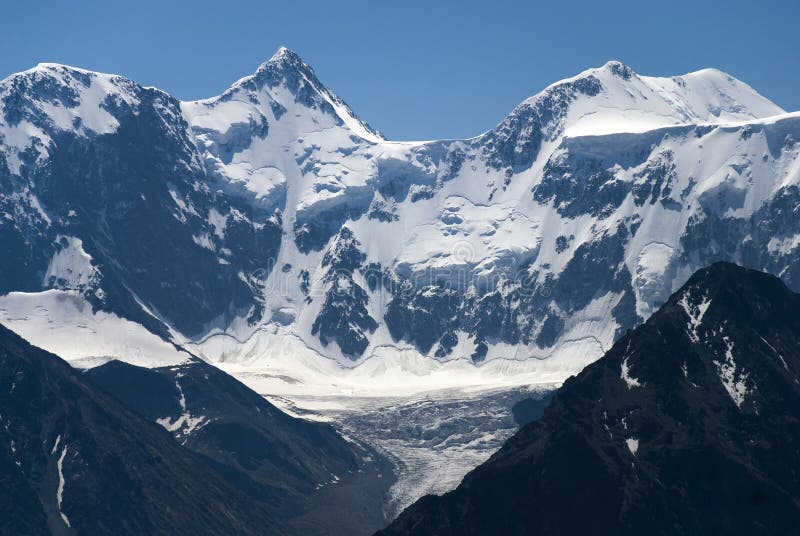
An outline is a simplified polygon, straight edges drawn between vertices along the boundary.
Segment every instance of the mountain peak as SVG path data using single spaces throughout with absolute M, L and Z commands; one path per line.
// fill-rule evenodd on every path
M 24 78 L 48 78 L 62 84 L 66 84 L 73 80 L 78 81 L 84 85 L 89 85 L 89 81 L 93 79 L 108 81 L 115 84 L 132 85 L 137 85 L 133 81 L 121 75 L 90 70 L 65 64 L 50 62 L 40 62 L 30 69 L 12 74 L 0 82 L 2 84 Z
M 775 278 L 771 275 L 742 267 L 733 263 L 723 261 L 719 261 L 697 271 L 696 271 L 688 281 L 687 285 L 692 283 L 696 284 L 701 283 L 707 285 L 719 283 L 720 281 L 731 277 L 746 278 L 762 278 L 766 279 Z
M 761 327 L 765 329 L 771 315 L 780 316 L 779 310 L 790 311 L 791 307 L 786 306 L 787 300 L 786 296 L 794 296 L 780 279 L 771 274 L 749 269 L 727 262 L 716 262 L 708 267 L 698 270 L 668 301 L 662 310 L 667 310 L 670 306 L 684 312 L 689 318 L 688 336 L 696 343 L 709 334 L 723 331 L 722 325 L 733 324 L 738 319 L 749 329 Z M 749 321 L 731 317 L 732 310 L 748 315 Z M 658 312 L 651 320 L 657 318 Z
M 313 70 L 298 54 L 286 47 L 281 46 L 269 59 L 261 63 L 253 74 L 248 75 L 236 81 L 222 96 L 238 89 L 244 89 L 248 91 L 256 91 L 265 85 L 273 87 L 288 79 L 294 87 L 304 79 L 313 85 L 319 90 L 325 88 L 317 79 Z
M 611 60 L 604 64 L 599 70 L 603 70 L 611 72 L 615 76 L 627 81 L 636 75 L 635 71 L 627 65 L 617 60 Z
M 767 273 L 745 268 L 732 263 L 720 261 L 699 270 L 694 273 L 679 291 L 675 293 L 669 301 L 671 303 L 679 303 L 688 299 L 695 299 L 698 292 L 710 297 L 715 296 L 730 298 L 738 301 L 749 300 L 757 300 L 759 296 L 767 296 L 779 294 L 788 291 L 785 285 L 779 278 Z
M 384 140 L 383 136 L 357 117 L 348 105 L 318 79 L 312 67 L 303 61 L 298 54 L 286 47 L 280 47 L 270 59 L 262 63 L 254 73 L 239 80 L 221 95 L 202 101 L 183 103 L 184 111 L 194 116 L 193 110 L 197 111 L 196 104 L 201 103 L 200 115 L 208 115 L 207 107 L 234 99 L 245 101 L 256 107 L 264 105 L 267 115 L 272 114 L 277 122 L 289 108 L 295 105 L 320 112 L 334 119 L 335 123 L 348 129 L 355 135 L 367 141 L 376 143 Z M 294 112 L 289 117 L 298 117 Z M 228 119 L 222 118 L 223 123 Z
M 302 61 L 298 54 L 293 51 L 285 46 L 281 46 L 275 53 L 268 61 L 280 61 L 288 58 L 289 59 Z
M 263 63 L 259 68 L 259 70 L 269 67 L 291 67 L 313 71 L 313 69 L 306 63 L 302 59 L 297 53 L 286 47 L 281 46 L 270 59 Z
M 12 75 L 0 82 L 0 124 L 15 126 L 24 120 L 40 130 L 35 137 L 44 142 L 55 131 L 73 131 L 85 134 L 90 131 L 96 134 L 105 134 L 114 132 L 119 123 L 111 111 L 111 104 L 127 107 L 137 105 L 141 97 L 142 88 L 132 81 L 122 76 L 97 72 L 56 63 L 39 63 L 33 68 Z M 33 139 L 27 135 L 10 141 L 13 146 L 22 150 Z
M 524 101 L 498 128 L 509 132 L 510 121 L 521 124 L 521 118 L 531 122 L 524 130 L 536 133 L 541 131 L 543 139 L 553 141 L 562 135 L 570 138 L 621 133 L 639 133 L 677 125 L 742 121 L 773 116 L 786 112 L 760 95 L 751 87 L 720 71 L 710 69 L 673 77 L 652 77 L 638 74 L 629 66 L 613 59 L 602 66 L 585 70 L 576 75 L 556 82 Z
M 73 80 L 80 80 L 84 85 L 88 86 L 91 79 L 95 77 L 111 78 L 113 76 L 93 72 L 88 70 L 57 63 L 46 62 L 42 62 L 27 70 L 11 74 L 0 82 L 0 86 L 15 87 L 29 87 L 34 81 L 46 79 L 51 80 L 58 85 L 68 84 Z
M 64 64 L 52 62 L 40 62 L 33 68 L 25 72 L 36 71 L 58 71 L 67 72 L 71 71 L 73 72 L 90 73 L 92 72 L 85 69 L 79 68 Z
M 254 82 L 257 89 L 265 86 L 274 87 L 278 85 L 284 85 L 302 102 L 309 107 L 318 107 L 337 117 L 357 135 L 366 140 L 376 142 L 383 140 L 383 136 L 357 117 L 347 104 L 318 79 L 312 67 L 302 60 L 298 54 L 283 45 L 269 60 L 262 64 L 253 76 L 246 78 L 239 82 L 236 86 L 246 86 Z
M 714 390 L 723 395 L 722 386 L 739 410 L 758 414 L 772 403 L 763 396 L 775 390 L 778 382 L 788 381 L 797 384 L 795 349 L 786 345 L 787 333 L 794 337 L 799 327 L 793 313 L 800 303 L 800 296 L 791 292 L 781 280 L 770 274 L 745 268 L 726 262 L 719 262 L 697 271 L 645 324 L 618 342 L 604 359 L 614 364 L 622 362 L 622 376 L 627 382 L 632 369 L 643 385 L 659 385 L 663 388 L 674 389 L 677 381 Z M 669 352 L 661 354 L 653 349 L 653 345 L 671 348 Z

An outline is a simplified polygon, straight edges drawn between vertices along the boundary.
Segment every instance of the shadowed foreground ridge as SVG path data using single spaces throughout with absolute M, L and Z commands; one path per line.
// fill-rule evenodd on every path
M 792 293 L 777 277 L 721 262 L 694 274 L 645 324 L 622 337 L 605 356 L 565 383 L 541 419 L 526 426 L 488 461 L 468 475 L 456 490 L 440 497 L 426 496 L 407 509 L 380 535 L 549 534 L 795 534 L 800 513 L 800 424 L 800 295 Z
M 391 462 L 372 448 L 357 441 L 344 439 L 330 424 L 308 421 L 287 415 L 233 377 L 200 360 L 192 360 L 179 366 L 146 369 L 115 360 L 86 371 L 82 374 L 145 419 L 165 426 L 183 447 L 200 455 L 233 486 L 260 502 L 270 505 L 270 510 L 290 534 L 327 536 L 369 534 L 387 522 L 382 512 L 383 498 L 393 482 Z M 340 514 L 343 509 L 351 513 L 343 520 Z
M 183 448 L 158 425 L 147 422 L 85 379 L 60 358 L 32 346 L 0 325 L 0 512 L 0 534 L 283 534 L 282 530 L 268 512 L 268 506 L 255 501 L 229 484 L 199 456 Z

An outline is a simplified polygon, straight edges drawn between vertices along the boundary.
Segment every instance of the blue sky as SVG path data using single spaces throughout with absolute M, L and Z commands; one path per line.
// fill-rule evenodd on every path
M 550 83 L 615 58 L 646 75 L 672 75 L 713 66 L 738 77 L 787 110 L 800 110 L 800 53 L 796 25 L 800 17 L 800 2 L 764 0 L 637 2 L 565 1 L 531 2 L 496 0 L 480 2 L 356 1 L 248 2 L 229 0 L 106 2 L 14 2 L 4 5 L 0 28 L 0 78 L 42 62 L 58 62 L 127 76 L 142 84 L 157 86 L 184 100 L 216 95 L 237 79 L 251 73 L 281 45 L 292 48 L 314 67 L 321 80 L 348 102 L 358 115 L 393 139 L 455 138 L 476 135 L 497 123 L 518 103 Z

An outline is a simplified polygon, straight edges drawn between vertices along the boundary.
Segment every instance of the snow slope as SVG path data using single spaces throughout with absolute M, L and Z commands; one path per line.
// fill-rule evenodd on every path
M 188 353 L 179 350 L 138 324 L 103 311 L 93 311 L 90 303 L 77 291 L 48 290 L 40 293 L 10 293 L 0 298 L 0 323 L 14 331 L 34 345 L 58 355 L 75 366 L 85 368 L 101 365 L 114 358 L 140 367 L 156 367 L 177 365 L 188 361 L 192 358 Z

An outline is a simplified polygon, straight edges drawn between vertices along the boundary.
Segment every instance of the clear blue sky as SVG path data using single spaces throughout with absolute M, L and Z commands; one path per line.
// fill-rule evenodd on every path
M 668 1 L 664 2 L 551 0 L 546 2 L 493 0 L 456 2 L 313 0 L 272 2 L 139 0 L 135 2 L 97 1 L 19 1 L 4 4 L 0 21 L 0 78 L 42 62 L 58 62 L 127 76 L 142 84 L 157 86 L 184 100 L 214 96 L 240 77 L 250 74 L 282 44 L 293 49 L 314 67 L 321 80 L 348 102 L 358 115 L 393 139 L 424 139 L 473 136 L 493 126 L 519 102 L 556 80 L 615 58 L 646 75 L 673 75 L 712 66 L 738 77 L 787 110 L 800 110 L 800 2 L 789 0 Z

